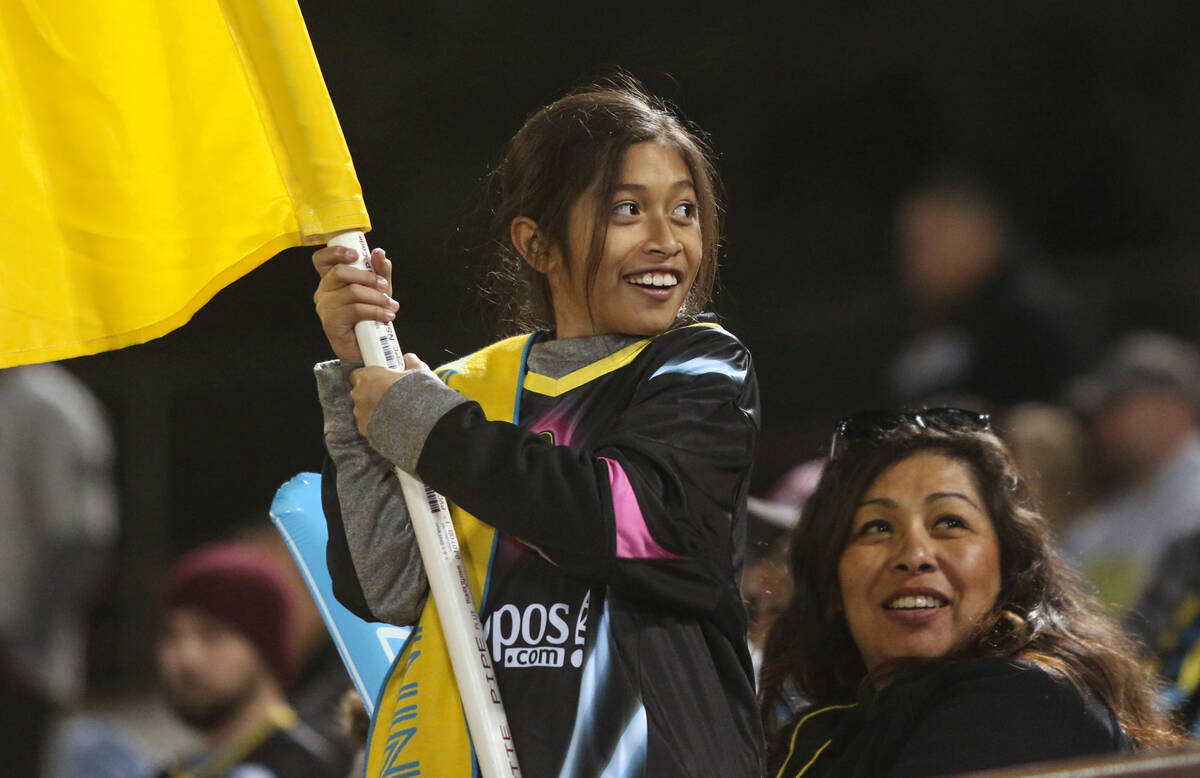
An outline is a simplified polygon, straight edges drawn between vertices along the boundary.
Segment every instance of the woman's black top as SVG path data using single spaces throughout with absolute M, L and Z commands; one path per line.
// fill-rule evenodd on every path
M 804 710 L 787 727 L 768 774 L 772 778 L 820 778 L 916 778 L 1133 749 L 1109 708 L 1095 696 L 1082 696 L 1073 686 L 1030 663 L 997 657 L 943 666 L 897 682 L 863 704 L 816 706 Z

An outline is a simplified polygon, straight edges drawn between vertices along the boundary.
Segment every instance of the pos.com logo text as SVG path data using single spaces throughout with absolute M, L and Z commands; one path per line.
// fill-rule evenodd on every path
M 492 662 L 509 668 L 531 667 L 562 667 L 567 664 L 577 668 L 582 665 L 587 623 L 589 592 L 573 615 L 571 606 L 566 603 L 545 604 L 534 602 L 520 608 L 512 604 L 501 605 L 490 614 L 484 624 L 484 634 L 490 648 Z

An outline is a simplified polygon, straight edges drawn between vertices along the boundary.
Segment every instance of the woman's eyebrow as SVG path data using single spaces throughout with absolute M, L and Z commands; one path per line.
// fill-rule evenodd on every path
M 894 508 L 898 507 L 898 503 L 890 498 L 880 497 L 862 501 L 859 507 L 863 507 L 869 505 L 878 505 L 889 508 Z
M 969 497 L 962 493 L 954 491 L 940 491 L 932 493 L 926 497 L 924 501 L 927 504 L 945 498 L 957 498 L 965 501 L 973 507 L 979 510 L 979 506 Z

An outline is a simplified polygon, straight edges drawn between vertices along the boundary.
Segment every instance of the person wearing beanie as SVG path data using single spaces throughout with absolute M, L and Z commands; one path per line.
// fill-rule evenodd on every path
M 1122 336 L 1092 370 L 1071 382 L 1067 398 L 1083 420 L 1099 470 L 1103 498 L 1082 513 L 1063 537 L 1063 550 L 1118 614 L 1127 619 L 1157 572 L 1161 556 L 1200 529 L 1200 349 L 1188 340 L 1164 332 L 1136 331 Z M 1151 641 L 1171 620 L 1167 618 L 1140 634 Z
M 203 546 L 182 557 L 169 570 L 162 594 L 160 627 L 156 647 L 159 679 L 169 707 L 200 736 L 203 748 L 159 772 L 162 778 L 318 778 L 344 776 L 347 767 L 340 751 L 299 720 L 294 710 L 286 704 L 284 692 L 295 668 L 292 640 L 292 593 L 282 572 L 268 556 L 246 543 L 220 542 Z

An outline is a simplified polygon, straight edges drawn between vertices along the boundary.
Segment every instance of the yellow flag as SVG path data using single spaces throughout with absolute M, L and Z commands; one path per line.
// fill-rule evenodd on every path
M 370 228 L 359 185 L 295 0 L 0 0 L 0 367 L 72 357 L 144 342 L 182 325 L 219 290 L 286 247 L 322 243 L 332 232 Z

